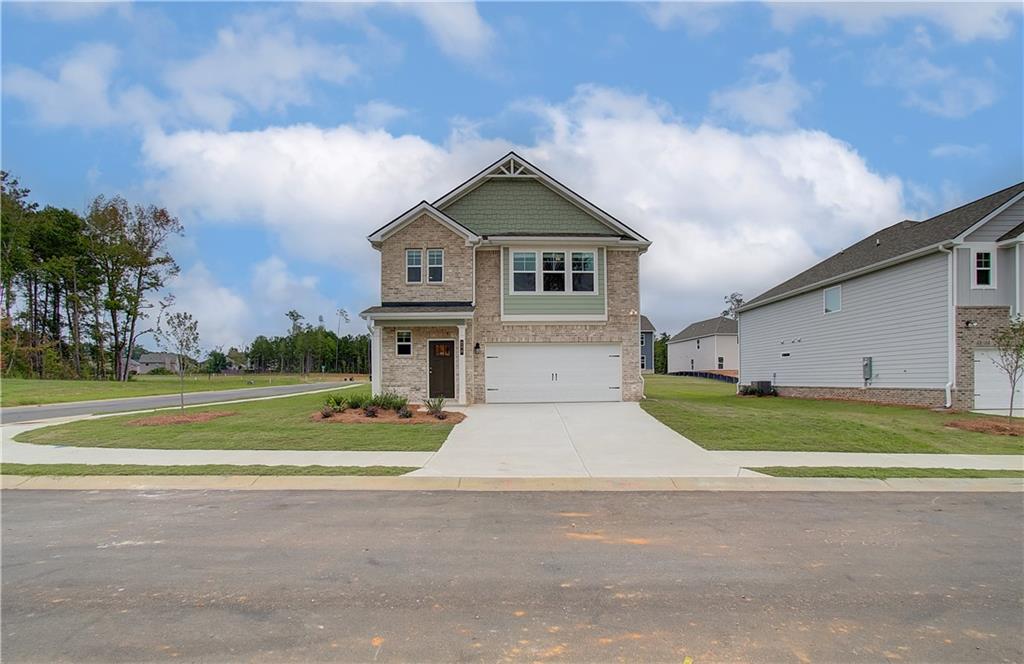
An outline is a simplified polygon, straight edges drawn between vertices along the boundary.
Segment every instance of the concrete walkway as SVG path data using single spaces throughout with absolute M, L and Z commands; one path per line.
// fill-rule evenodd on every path
M 642 410 L 637 403 L 599 403 L 474 405 L 467 409 L 468 418 L 455 428 L 441 449 L 419 470 L 411 474 L 423 477 L 557 477 L 561 478 L 590 477 L 598 478 L 735 477 L 742 473 L 738 464 L 718 458 L 662 424 Z
M 748 468 L 776 466 L 795 467 L 823 467 L 830 466 L 853 467 L 914 468 L 939 468 L 993 470 L 1024 470 L 1024 456 L 1016 455 L 911 454 L 808 452 L 754 451 L 718 451 L 713 454 L 726 461 Z

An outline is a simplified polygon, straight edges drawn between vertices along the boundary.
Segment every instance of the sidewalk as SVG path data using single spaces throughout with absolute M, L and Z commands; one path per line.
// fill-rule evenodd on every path
M 910 454 L 868 453 L 806 452 L 753 451 L 715 451 L 715 455 L 725 460 L 745 468 L 780 466 L 787 467 L 824 467 L 828 466 L 851 467 L 919 468 L 937 468 L 991 470 L 1024 470 L 1024 456 L 1016 455 Z

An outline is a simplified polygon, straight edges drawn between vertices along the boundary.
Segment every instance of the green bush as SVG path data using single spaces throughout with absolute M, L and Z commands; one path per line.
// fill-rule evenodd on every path
M 321 416 L 325 419 L 332 417 L 335 412 L 335 407 L 330 405 L 325 405 L 321 409 Z
M 323 407 L 332 409 L 335 412 L 342 412 L 351 406 L 351 405 L 348 395 L 340 393 L 329 393 L 325 399 Z
M 397 411 L 408 404 L 408 400 L 396 393 L 388 391 L 384 391 L 374 396 L 368 402 L 383 410 L 392 410 Z
M 349 408 L 360 409 L 370 401 L 370 396 L 359 392 L 346 395 L 346 402 Z
M 770 396 L 778 396 L 778 393 L 774 385 L 766 389 L 759 386 L 751 385 L 743 385 L 739 387 L 738 394 L 745 396 L 755 396 L 759 397 Z
M 170 370 L 165 367 L 156 367 L 147 372 L 147 375 L 175 375 L 175 372 Z
M 436 398 L 428 399 L 424 402 L 427 409 L 430 414 L 439 419 L 443 419 L 447 416 L 443 412 L 444 407 L 446 404 L 446 400 L 442 397 L 438 397 Z

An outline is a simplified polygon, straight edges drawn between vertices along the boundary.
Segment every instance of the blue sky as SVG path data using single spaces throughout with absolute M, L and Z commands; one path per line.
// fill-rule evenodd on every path
M 921 219 L 1024 179 L 1020 5 L 935 3 L 709 4 L 678 3 L 280 4 L 268 3 L 8 4 L 3 4 L 2 162 L 43 202 L 79 209 L 100 192 L 165 205 L 183 220 L 187 235 L 173 246 L 183 272 L 170 287 L 180 304 L 198 316 L 205 346 L 244 344 L 255 335 L 283 333 L 290 307 L 335 326 L 339 305 L 354 315 L 349 331 L 363 329 L 355 313 L 377 301 L 377 258 L 364 235 L 421 199 L 434 199 L 512 148 L 655 241 L 642 263 L 642 307 L 660 329 L 672 333 L 690 321 L 719 313 L 722 296 L 736 289 L 751 297 L 875 229 L 907 217 Z

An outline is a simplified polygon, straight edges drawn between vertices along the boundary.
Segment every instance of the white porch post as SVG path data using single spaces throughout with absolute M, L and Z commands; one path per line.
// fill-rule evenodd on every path
M 458 387 L 457 391 L 458 401 L 461 404 L 466 404 L 466 375 L 465 354 L 467 351 L 465 347 L 466 329 L 466 324 L 461 324 L 457 326 L 458 332 L 458 346 L 457 350 L 458 372 Z
M 372 328 L 371 341 L 371 384 L 372 394 L 379 394 L 382 390 L 382 328 L 374 324 Z

